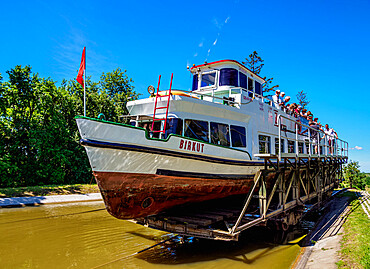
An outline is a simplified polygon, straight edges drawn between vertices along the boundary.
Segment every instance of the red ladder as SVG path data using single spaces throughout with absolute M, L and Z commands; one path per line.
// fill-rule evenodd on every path
M 159 87 L 161 78 L 161 74 L 159 77 L 158 85 L 157 90 L 155 102 L 153 117 L 152 128 L 152 132 L 155 133 L 162 133 L 164 134 L 166 130 L 166 127 L 168 115 L 169 106 L 170 102 L 171 90 L 172 85 L 173 73 L 171 75 L 170 87 L 168 91 L 168 94 L 163 95 L 159 95 Z M 158 97 L 168 97 L 166 106 L 157 107 L 158 101 Z M 156 114 L 156 110 L 160 110 L 158 109 L 166 109 L 166 113 L 165 118 L 155 118 Z M 163 121 L 164 119 L 164 125 L 163 130 L 154 130 L 154 125 L 155 121 Z

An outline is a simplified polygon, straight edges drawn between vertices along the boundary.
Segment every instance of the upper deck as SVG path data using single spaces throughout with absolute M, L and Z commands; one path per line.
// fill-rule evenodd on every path
M 198 130 L 203 135 L 192 137 L 212 144 L 212 125 L 224 126 L 226 139 L 232 142 L 232 135 L 227 131 L 235 126 L 242 128 L 246 140 L 245 147 L 237 149 L 248 151 L 257 158 L 257 154 L 265 153 L 278 155 L 282 153 L 294 156 L 305 154 L 310 156 L 315 146 L 311 141 L 307 147 L 302 146 L 311 140 L 310 133 L 315 133 L 313 129 L 299 121 L 295 117 L 276 107 L 270 98 L 263 96 L 262 86 L 265 80 L 248 69 L 237 61 L 229 60 L 224 60 L 195 66 L 189 70 L 193 75 L 192 91 L 173 90 L 170 97 L 158 97 L 158 107 L 166 107 L 168 98 L 170 103 L 167 111 L 157 111 L 156 118 L 164 118 L 167 112 L 169 118 L 175 118 L 177 122 L 176 133 L 187 136 L 187 131 L 192 123 L 201 124 L 205 126 Z M 136 122 L 136 126 L 146 126 L 152 123 L 156 102 L 154 94 L 149 98 L 131 101 L 127 105 L 132 120 Z M 348 143 L 345 142 L 342 147 L 346 151 L 340 150 L 340 155 L 348 155 Z M 157 121 L 152 127 L 164 130 L 164 124 Z M 328 140 L 321 143 L 325 148 L 324 152 L 328 155 Z M 161 91 L 158 96 L 166 95 L 168 91 Z M 168 135 L 166 130 L 163 137 Z M 275 140 L 275 150 L 273 145 Z M 228 145 L 233 144 L 228 141 Z M 322 133 L 321 137 L 326 136 Z

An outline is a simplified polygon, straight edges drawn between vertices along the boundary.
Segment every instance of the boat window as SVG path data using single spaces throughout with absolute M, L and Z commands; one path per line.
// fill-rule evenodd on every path
M 239 86 L 245 89 L 248 89 L 248 77 L 244 74 L 240 72 L 239 73 Z
M 179 118 L 169 118 L 167 119 L 166 130 L 164 138 L 166 138 L 171 134 L 183 135 L 182 134 L 183 124 L 183 120 Z
M 209 122 L 196 120 L 186 119 L 185 122 L 185 126 L 184 135 L 187 137 L 193 138 L 207 142 L 209 141 L 209 134 L 208 123 Z
M 224 68 L 220 70 L 220 80 L 219 85 L 222 86 L 233 86 L 237 87 L 238 85 L 238 72 L 236 69 L 230 68 Z
M 216 77 L 216 73 L 214 70 L 213 72 L 203 73 L 201 76 L 201 87 L 205 87 L 214 86 L 215 84 Z
M 301 154 L 305 153 L 304 152 L 304 146 L 303 142 L 298 142 L 298 152 Z
M 240 126 L 231 125 L 230 127 L 231 131 L 231 135 L 232 147 L 246 147 L 246 130 L 244 127 Z
M 270 137 L 268 136 L 263 135 L 259 135 L 259 153 L 268 153 L 272 152 L 270 150 L 270 143 L 271 145 Z
M 279 154 L 279 139 L 277 138 L 275 138 L 275 153 L 276 155 Z M 281 153 L 284 153 L 285 152 L 284 147 L 285 149 L 284 141 L 285 140 L 281 138 Z
M 249 97 L 253 97 L 253 90 L 254 92 L 253 85 L 253 80 L 250 78 L 248 78 L 248 91 L 250 91 L 249 93 Z
M 305 142 L 306 152 L 306 154 L 312 154 L 312 152 L 310 153 L 309 147 L 310 149 L 309 144 L 309 142 Z
M 288 140 L 288 153 L 295 153 L 295 142 L 291 140 Z
M 255 81 L 255 93 L 262 96 L 262 92 L 261 85 L 259 82 Z
M 212 122 L 210 123 L 211 133 L 211 143 L 218 145 L 226 146 L 230 146 L 230 142 L 229 127 L 228 125 L 220 123 L 216 123 Z
M 152 130 L 152 125 L 153 121 L 143 121 L 145 122 L 140 122 L 139 121 L 138 126 L 143 128 L 149 132 L 153 131 Z M 160 130 L 161 128 L 161 121 L 155 121 L 154 124 L 154 130 Z M 150 137 L 159 138 L 160 133 L 158 132 L 153 132 Z
M 198 89 L 198 74 L 194 74 L 196 75 L 193 75 L 193 80 L 192 91 L 194 91 Z

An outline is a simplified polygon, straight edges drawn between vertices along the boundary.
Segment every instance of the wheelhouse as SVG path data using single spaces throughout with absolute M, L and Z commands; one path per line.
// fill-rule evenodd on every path
M 262 86 L 265 81 L 264 79 L 254 73 L 238 62 L 233 60 L 223 60 L 207 64 L 209 63 L 202 64 L 204 65 L 193 66 L 190 70 L 193 75 L 193 80 L 192 91 L 198 93 L 207 93 L 214 97 L 222 99 L 229 99 L 235 102 L 240 102 L 243 96 L 261 99 L 263 97 Z

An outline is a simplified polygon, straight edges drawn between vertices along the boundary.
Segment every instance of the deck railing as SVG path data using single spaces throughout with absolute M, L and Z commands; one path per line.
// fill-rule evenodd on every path
M 324 132 L 320 130 L 316 130 L 309 126 L 302 123 L 297 122 L 296 118 L 292 119 L 284 115 L 279 114 L 277 118 L 278 125 L 279 131 L 279 152 L 278 156 L 280 161 L 282 156 L 281 143 L 281 136 L 282 126 L 281 122 L 283 118 L 294 123 L 295 127 L 295 138 L 293 139 L 295 143 L 295 156 L 298 157 L 303 156 L 307 157 L 319 156 L 317 157 L 324 156 L 348 157 L 348 142 L 338 138 L 334 137 L 330 139 L 334 145 L 329 145 L 329 141 L 328 136 Z M 224 103 L 235 105 L 247 104 L 242 102 L 238 102 L 222 97 L 218 97 L 214 95 L 214 91 L 212 89 L 212 95 L 198 92 L 182 90 L 181 91 L 189 94 L 203 100 L 204 97 L 211 97 L 213 103 L 215 103 L 215 99 L 220 100 Z M 248 93 L 248 97 L 252 99 L 262 100 L 263 103 L 273 106 L 273 101 L 254 92 L 240 87 L 229 88 L 229 98 L 233 90 L 240 90 L 240 94 L 243 91 Z M 307 152 L 307 143 L 308 145 L 308 153 L 303 153 L 299 153 L 299 142 L 303 143 L 303 152 L 305 147 Z M 311 135 L 312 131 L 317 133 L 317 142 L 313 142 Z M 307 129 L 307 135 L 302 134 L 299 130 L 303 127 Z M 317 146 L 317 153 L 312 153 L 316 146 Z M 321 138 L 320 135 L 322 135 L 324 143 L 320 143 Z M 321 153 L 321 145 L 324 149 Z M 279 109 L 280 111 L 284 112 L 283 110 Z
M 320 156 L 347 157 L 348 159 L 348 142 L 338 138 L 334 137 L 328 138 L 327 134 L 320 130 L 317 130 L 307 125 L 298 122 L 283 115 L 279 114 L 277 118 L 279 132 L 278 136 L 279 140 L 279 152 L 278 157 L 280 161 L 282 157 L 281 144 L 282 120 L 283 118 L 294 123 L 295 128 L 294 132 L 296 137 L 292 139 L 295 143 L 295 157 L 311 157 L 315 156 L 320 157 Z M 307 152 L 307 143 L 308 145 L 308 153 L 303 153 L 299 153 L 299 142 L 303 143 L 303 152 L 305 147 Z M 301 127 L 307 128 L 307 136 L 298 131 L 304 129 Z M 315 142 L 311 133 L 316 134 L 316 142 Z M 329 140 L 331 141 L 332 145 L 329 145 Z M 321 145 L 323 148 L 323 152 L 321 152 Z M 315 151 L 315 153 L 311 152 Z M 323 143 L 320 142 L 323 141 Z M 317 147 L 317 149 L 314 148 Z

